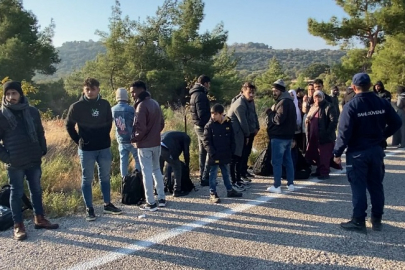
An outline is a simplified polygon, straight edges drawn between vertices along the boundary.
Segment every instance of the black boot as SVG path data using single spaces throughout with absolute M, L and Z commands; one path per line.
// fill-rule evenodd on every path
M 381 231 L 382 229 L 382 221 L 381 217 L 379 217 L 371 216 L 370 223 L 371 221 L 372 226 L 372 230 L 377 231 Z
M 367 230 L 365 224 L 365 220 L 359 221 L 358 219 L 354 218 L 353 217 L 350 221 L 346 222 L 340 224 L 341 228 L 342 228 L 349 231 L 353 231 L 361 233 L 367 234 Z

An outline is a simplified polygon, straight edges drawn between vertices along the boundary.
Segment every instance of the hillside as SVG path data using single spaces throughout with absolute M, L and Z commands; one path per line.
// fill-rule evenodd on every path
M 274 56 L 278 59 L 283 66 L 287 74 L 293 78 L 312 63 L 318 62 L 332 65 L 340 61 L 340 59 L 345 53 L 344 51 L 323 49 L 323 50 L 278 49 L 274 49 L 266 44 L 250 42 L 246 44 L 238 43 L 229 46 L 229 50 L 235 52 L 235 56 L 240 60 L 237 69 L 243 77 L 252 73 L 266 70 L 268 66 L 268 61 Z M 106 50 L 102 43 L 89 40 L 91 41 L 79 41 L 67 42 L 57 49 L 62 62 L 57 67 L 57 72 L 52 76 L 37 75 L 34 79 L 37 81 L 45 81 L 58 79 L 66 76 L 76 69 L 80 69 L 87 61 L 95 59 L 99 53 L 104 53 Z

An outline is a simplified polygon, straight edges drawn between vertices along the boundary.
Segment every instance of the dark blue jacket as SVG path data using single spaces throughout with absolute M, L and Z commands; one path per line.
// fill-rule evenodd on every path
M 203 143 L 206 150 L 209 156 L 208 161 L 209 165 L 230 164 L 235 147 L 234 135 L 230 118 L 226 117 L 222 123 L 212 121 L 212 118 L 206 125 L 204 131 Z
M 340 157 L 343 153 L 344 149 L 347 147 L 347 152 L 361 151 L 374 146 L 381 145 L 387 138 L 391 136 L 400 128 L 402 123 L 401 120 L 391 105 L 387 100 L 379 98 L 375 93 L 371 92 L 362 93 L 356 94 L 353 99 L 344 106 L 341 114 L 338 129 L 338 138 L 335 145 L 334 154 L 336 157 Z
M 131 137 L 133 126 L 134 121 L 135 111 L 134 107 L 129 105 L 128 102 L 120 101 L 114 106 L 111 108 L 113 120 L 116 128 L 116 138 L 119 143 L 124 144 L 131 144 Z

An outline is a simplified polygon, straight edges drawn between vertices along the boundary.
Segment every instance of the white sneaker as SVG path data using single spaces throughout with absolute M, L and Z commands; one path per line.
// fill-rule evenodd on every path
M 277 188 L 273 186 L 272 186 L 268 188 L 267 187 L 267 191 L 273 193 L 281 194 L 282 192 L 281 193 L 281 188 L 280 186 Z
M 290 185 L 288 185 L 287 188 L 289 191 L 294 191 L 295 189 L 294 185 L 292 184 Z

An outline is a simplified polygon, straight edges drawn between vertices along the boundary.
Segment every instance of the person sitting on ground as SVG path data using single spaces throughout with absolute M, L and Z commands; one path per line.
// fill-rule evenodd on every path
M 15 240 L 23 240 L 27 238 L 27 234 L 24 225 L 22 211 L 22 199 L 24 192 L 24 177 L 27 180 L 35 216 L 34 217 L 34 225 L 35 229 L 57 229 L 59 225 L 53 224 L 44 217 L 44 212 L 42 200 L 41 179 L 41 159 L 47 152 L 47 147 L 42 124 L 39 112 L 35 107 L 30 106 L 22 90 L 21 83 L 14 81 L 4 83 L 3 88 L 2 109 L 0 112 L 0 140 L 3 142 L 0 145 L 0 160 L 6 164 L 7 171 L 9 179 L 11 193 L 10 196 L 10 205 L 14 226 L 13 236 Z
M 235 144 L 232 126 L 230 118 L 224 116 L 224 107 L 219 104 L 215 104 L 211 109 L 211 118 L 205 127 L 203 139 L 204 145 L 209 157 L 208 162 L 210 166 L 209 178 L 210 190 L 210 201 L 214 203 L 219 203 L 220 199 L 216 191 L 216 183 L 218 168 L 221 169 L 222 176 L 227 192 L 227 197 L 241 197 L 242 193 L 235 191 L 232 187 L 229 175 L 229 165 L 232 159 L 232 153 L 234 152 Z
M 329 179 L 330 165 L 334 143 L 336 139 L 336 129 L 338 121 L 337 114 L 334 106 L 325 100 L 323 91 L 316 90 L 314 94 L 314 104 L 308 113 L 306 120 L 307 137 L 308 145 L 305 157 L 310 164 L 317 166 L 316 172 L 312 175 L 317 177 L 321 180 Z
M 189 148 L 191 140 L 189 136 L 185 132 L 175 131 L 169 131 L 161 134 L 161 146 L 160 167 L 163 174 L 163 169 L 165 161 L 173 168 L 175 180 L 173 187 L 173 197 L 179 197 L 188 195 L 189 193 L 181 190 L 182 168 L 182 164 L 179 158 L 182 152 L 183 154 L 186 166 L 189 167 L 190 161 L 190 155 Z

